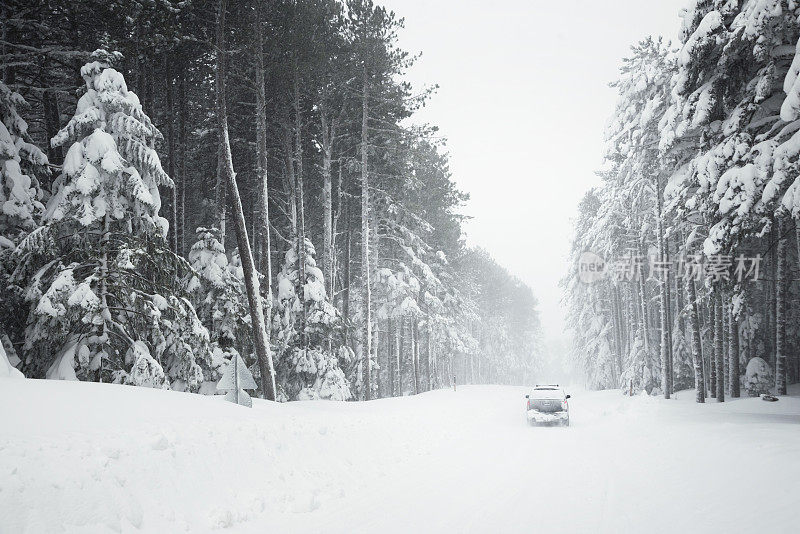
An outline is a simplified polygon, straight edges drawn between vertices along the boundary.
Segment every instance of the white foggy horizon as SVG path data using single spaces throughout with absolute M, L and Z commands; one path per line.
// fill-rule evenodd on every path
M 566 257 L 572 235 L 572 221 L 583 193 L 600 182 L 594 173 L 602 165 L 604 127 L 614 108 L 617 93 L 607 85 L 618 77 L 618 69 L 634 44 L 651 34 L 676 42 L 680 11 L 686 0 L 592 2 L 585 0 L 567 3 L 514 0 L 494 4 L 488 11 L 484 2 L 472 1 L 380 0 L 383 5 L 405 19 L 405 29 L 399 33 L 399 46 L 412 54 L 423 53 L 407 76 L 417 89 L 438 83 L 439 89 L 413 118 L 414 122 L 436 124 L 447 141 L 452 176 L 459 188 L 471 196 L 461 212 L 472 218 L 465 224 L 468 245 L 484 247 L 500 264 L 531 287 L 538 301 L 545 342 L 551 344 L 566 337 L 559 281 L 567 271 Z

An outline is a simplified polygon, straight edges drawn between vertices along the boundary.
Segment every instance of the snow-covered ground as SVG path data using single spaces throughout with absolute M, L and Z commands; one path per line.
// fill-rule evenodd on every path
M 571 428 L 529 428 L 524 424 L 524 388 L 476 386 L 362 403 L 302 402 L 278 405 L 257 400 L 251 410 L 215 398 L 126 386 L 86 383 L 3 379 L 0 386 L 0 532 L 206 532 L 221 529 L 237 532 L 460 532 L 771 532 L 797 532 L 800 496 L 800 397 L 783 398 L 775 404 L 751 398 L 696 406 L 689 391 L 672 401 L 644 397 L 626 398 L 615 392 L 573 392 Z

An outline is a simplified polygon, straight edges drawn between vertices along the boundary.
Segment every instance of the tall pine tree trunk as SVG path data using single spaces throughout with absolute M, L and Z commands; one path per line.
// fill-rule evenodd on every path
M 669 347 L 670 341 L 669 337 L 668 314 L 668 303 L 666 291 L 667 282 L 663 281 L 658 281 L 661 285 L 659 293 L 660 303 L 659 317 L 660 329 L 660 354 L 662 370 L 662 378 L 661 382 L 664 398 L 669 400 L 670 396 L 670 376 L 669 353 Z
M 369 87 L 366 66 L 363 71 L 361 147 L 361 223 L 361 243 L 362 291 L 364 328 L 363 332 L 364 338 L 363 365 L 365 392 L 365 400 L 371 400 L 371 374 L 372 332 L 371 299 L 370 268 L 369 239 L 370 230 L 369 225 L 369 192 L 368 149 L 369 138 L 368 125 L 368 99 Z
M 433 324 L 431 319 L 429 316 L 427 323 L 427 350 L 428 372 L 428 389 L 433 390 L 436 386 L 436 363 L 433 344 L 434 336 Z
M 405 343 L 405 333 L 406 329 L 405 325 L 406 321 L 404 316 L 401 316 L 398 320 L 398 322 L 396 360 L 398 376 L 398 383 L 397 392 L 399 396 L 402 396 L 404 391 L 403 380 L 403 355 Z
M 413 382 L 414 394 L 419 394 L 419 372 L 418 349 L 418 343 L 417 322 L 416 318 L 412 318 L 410 323 L 411 347 L 412 368 L 413 376 Z
M 272 276 L 271 241 L 269 219 L 268 157 L 267 148 L 267 121 L 266 106 L 263 26 L 261 4 L 259 4 L 255 24 L 256 43 L 257 47 L 255 61 L 256 95 L 257 173 L 260 186 L 260 202 L 261 206 L 259 223 L 262 254 L 261 253 L 262 271 L 266 285 L 265 295 L 266 299 L 265 305 L 266 325 L 266 348 L 271 362 L 271 353 L 270 340 L 271 334 L 269 326 L 272 318 Z M 262 389 L 264 383 L 262 377 Z
M 333 216 L 332 193 L 332 176 L 331 167 L 332 161 L 333 139 L 335 132 L 335 120 L 329 119 L 324 102 L 320 107 L 320 118 L 322 133 L 322 149 L 323 163 L 322 168 L 323 188 L 322 192 L 323 210 L 323 242 L 322 265 L 328 294 L 333 296 Z
M 275 400 L 275 387 L 274 368 L 267 340 L 264 313 L 261 300 L 259 280 L 256 275 L 244 214 L 235 176 L 229 139 L 227 116 L 225 74 L 226 51 L 225 24 L 227 0 L 219 0 L 216 33 L 217 50 L 216 73 L 216 87 L 217 91 L 216 106 L 220 152 L 223 162 L 221 166 L 225 180 L 230 189 L 234 220 L 234 225 L 244 275 L 253 331 L 253 340 L 260 370 L 262 383 L 262 394 L 269 400 Z
M 48 89 L 43 92 L 42 96 L 45 130 L 47 135 L 47 139 L 52 139 L 58 132 L 60 128 L 60 113 L 58 99 L 58 92 Z M 59 165 L 63 163 L 63 150 L 61 146 L 54 147 L 49 143 L 47 143 L 47 152 L 49 164 Z M 7 25 L 3 24 L 4 30 Z
M 346 217 L 347 227 L 345 247 L 345 258 L 344 265 L 342 297 L 342 312 L 345 331 L 344 334 L 346 344 L 351 347 L 350 332 L 350 311 L 351 289 L 352 278 L 351 273 L 352 250 L 353 220 L 350 203 L 348 203 L 347 213 Z
M 650 356 L 649 330 L 648 319 L 648 311 L 646 293 L 646 286 L 644 281 L 644 277 L 640 275 L 637 280 L 638 284 L 638 291 L 640 311 L 640 327 L 642 334 L 645 351 L 649 359 Z
M 394 378 L 394 360 L 395 356 L 394 351 L 396 346 L 395 339 L 396 336 L 395 331 L 396 328 L 394 319 L 388 318 L 387 321 L 387 376 L 388 394 L 391 398 L 395 395 Z
M 218 153 L 217 178 L 215 188 L 215 209 L 216 207 L 215 219 L 216 225 L 219 231 L 219 240 L 224 250 L 226 243 L 226 224 L 227 216 L 226 212 L 227 202 L 227 191 L 225 154 L 222 148 L 224 141 L 220 138 L 218 141 Z
M 716 358 L 716 301 L 715 292 L 712 290 L 709 294 L 709 301 L 708 305 L 709 313 L 708 333 L 711 343 L 711 350 L 708 358 L 709 380 L 709 393 L 711 398 L 716 398 L 717 392 L 716 383 L 717 385 L 716 364 L 715 365 Z
M 717 402 L 724 402 L 725 398 L 724 377 L 724 363 L 725 357 L 723 343 L 724 331 L 723 322 L 724 320 L 723 293 L 720 288 L 714 288 L 715 308 L 715 316 L 714 320 L 715 338 L 714 350 L 715 356 L 716 395 Z
M 175 181 L 176 163 L 177 158 L 174 119 L 175 115 L 174 96 L 174 87 L 169 58 L 166 55 L 164 59 L 165 67 L 166 77 L 167 139 L 167 144 L 169 157 L 168 162 L 168 167 L 167 174 Z M 171 192 L 170 227 L 170 238 L 169 243 L 172 251 L 178 254 L 178 212 L 179 192 L 176 182 Z
M 740 348 L 738 326 L 738 321 L 734 311 L 733 305 L 729 304 L 729 353 L 729 383 L 730 397 L 735 398 L 740 397 L 740 376 L 739 353 Z
M 665 279 L 659 280 L 660 288 L 659 294 L 660 302 L 660 311 L 659 315 L 660 329 L 660 352 L 662 371 L 662 388 L 665 399 L 670 399 L 672 387 L 671 345 L 672 341 L 671 336 L 670 301 L 669 288 L 670 284 L 669 269 L 663 275 Z M 661 183 L 660 174 L 658 174 L 655 181 L 657 201 L 657 243 L 659 258 L 666 265 L 670 264 L 664 237 L 663 218 L 663 193 Z
M 778 254 L 779 245 L 776 241 L 776 234 L 780 236 L 780 232 L 774 228 L 770 233 L 770 258 L 769 265 L 771 270 L 770 277 L 771 282 L 767 285 L 766 298 L 764 299 L 766 323 L 766 330 L 769 334 L 766 337 L 766 348 L 768 356 L 768 362 L 773 369 L 777 368 L 776 354 L 777 356 L 776 341 L 777 337 L 776 317 L 777 302 Z
M 372 229 L 371 233 L 372 239 L 372 244 L 370 249 L 371 263 L 370 273 L 377 273 L 378 271 L 380 243 L 379 222 L 377 209 L 372 208 L 370 219 L 372 223 Z M 373 327 L 373 361 L 379 362 L 380 321 L 377 318 Z
M 701 403 L 705 403 L 705 386 L 704 371 L 698 312 L 697 299 L 694 279 L 686 281 L 687 298 L 689 303 L 688 321 L 691 334 L 691 346 L 694 369 L 696 396 L 696 402 Z
M 302 145 L 302 124 L 300 110 L 299 83 L 299 74 L 297 65 L 295 61 L 294 84 L 295 138 L 294 160 L 295 170 L 295 199 L 297 214 L 297 246 L 298 276 L 299 280 L 301 312 L 300 317 L 300 327 L 302 347 L 303 352 L 308 348 L 308 334 L 306 330 L 307 318 L 307 306 L 305 292 L 306 277 L 305 273 L 306 261 L 304 202 L 303 150 Z
M 785 222 L 780 218 L 778 226 L 778 241 L 777 248 L 775 316 L 776 333 L 775 344 L 776 394 L 781 395 L 787 395 L 787 380 L 786 357 L 787 346 L 786 341 L 787 303 L 788 286 L 787 281 L 787 241 L 784 236 Z
M 181 66 L 178 75 L 178 96 L 179 100 L 178 133 L 179 158 L 178 161 L 178 175 L 175 181 L 175 186 L 177 193 L 177 224 L 176 231 L 178 242 L 178 253 L 184 257 L 186 254 L 186 242 L 185 207 L 186 185 L 186 163 L 187 137 L 187 107 L 186 84 L 186 66 L 181 58 Z

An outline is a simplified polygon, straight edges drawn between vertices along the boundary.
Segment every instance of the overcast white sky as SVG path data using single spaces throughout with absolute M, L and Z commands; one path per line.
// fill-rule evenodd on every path
M 463 212 L 475 218 L 467 224 L 467 242 L 486 248 L 499 262 L 531 286 L 539 300 L 546 340 L 561 337 L 564 321 L 558 282 L 567 268 L 565 260 L 578 201 L 589 187 L 598 182 L 593 173 L 602 164 L 603 130 L 615 103 L 615 93 L 607 84 L 616 78 L 621 59 L 628 54 L 630 45 L 650 34 L 676 39 L 679 12 L 688 0 L 376 0 L 405 18 L 406 28 L 399 36 L 402 49 L 424 53 L 408 75 L 416 87 L 438 83 L 440 89 L 416 120 L 437 124 L 447 139 L 455 182 L 472 197 Z

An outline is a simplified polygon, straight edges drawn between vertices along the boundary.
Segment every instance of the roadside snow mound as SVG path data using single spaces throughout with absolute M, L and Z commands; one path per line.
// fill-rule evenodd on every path
M 0 378 L 25 378 L 23 374 L 17 369 L 13 367 L 9 361 L 2 343 L 0 343 Z

